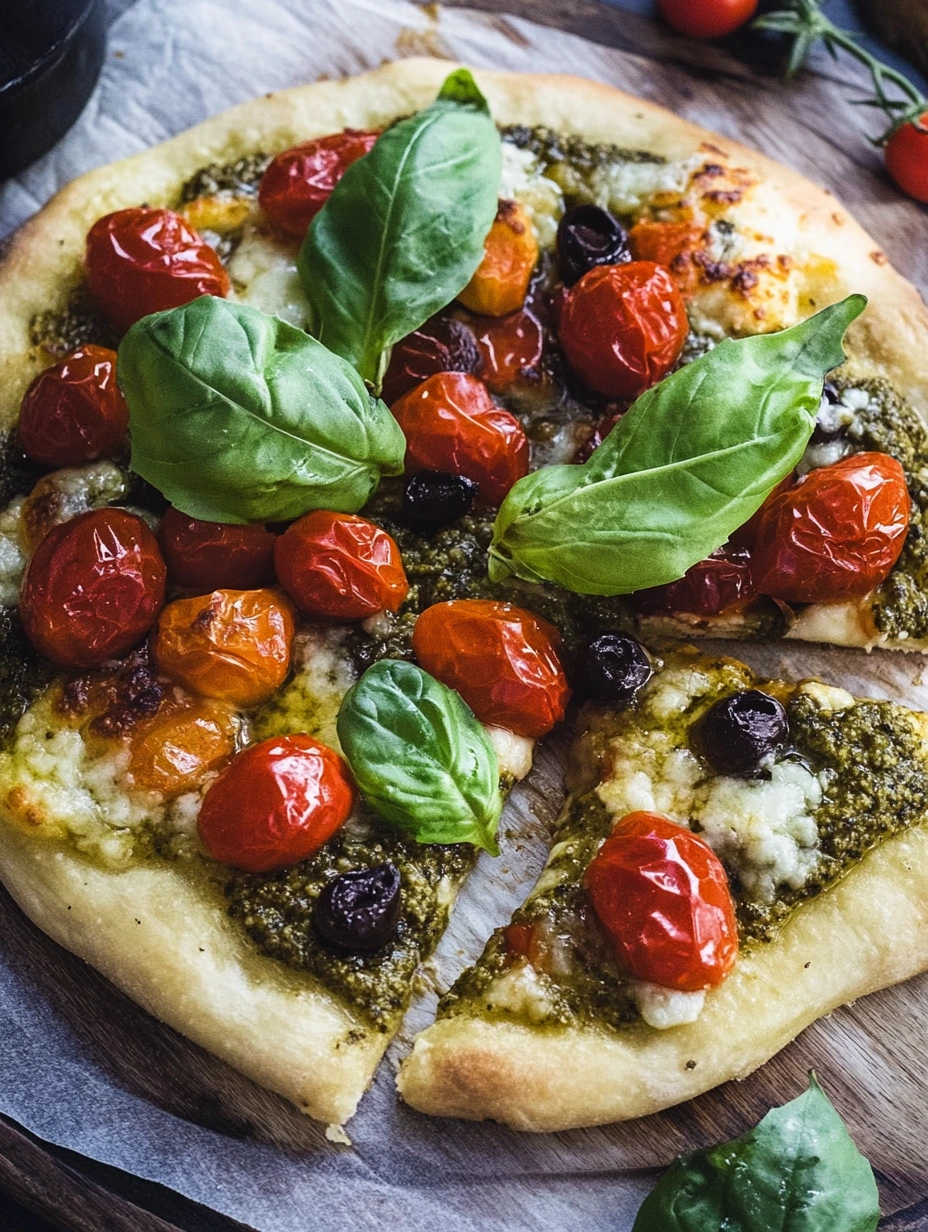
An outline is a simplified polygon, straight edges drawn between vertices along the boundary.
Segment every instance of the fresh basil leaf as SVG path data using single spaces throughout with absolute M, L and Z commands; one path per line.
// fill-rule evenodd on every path
M 299 253 L 298 268 L 310 307 L 310 331 L 328 347 L 351 362 L 366 380 L 379 389 L 391 346 L 447 304 L 466 286 L 483 258 L 485 239 L 496 215 L 501 168 L 501 143 L 486 102 L 467 70 L 461 69 L 450 75 L 432 106 L 386 130 L 368 154 L 349 166 L 321 211 L 315 216 Z
M 825 375 L 845 359 L 841 343 L 847 327 L 863 310 L 867 299 L 855 294 L 785 331 L 738 340 L 727 340 L 643 394 L 583 466 L 554 466 L 537 471 L 516 482 L 499 510 L 490 551 L 490 577 L 496 582 L 511 574 L 530 582 L 549 581 L 581 594 L 623 594 L 676 580 L 720 545 L 757 510 L 771 490 L 799 461 L 813 429 Z
M 812 1073 L 808 1090 L 792 1102 L 768 1112 L 756 1128 L 740 1138 L 709 1149 L 684 1155 L 672 1164 L 640 1209 L 632 1232 L 788 1232 L 874 1232 L 880 1217 L 877 1188 L 869 1162 L 858 1152 L 841 1119 Z
M 384 659 L 371 666 L 343 698 L 337 721 L 339 741 L 360 789 L 369 803 L 388 820 L 423 843 L 471 843 L 498 855 L 495 836 L 502 805 L 497 757 L 487 733 L 460 696 L 417 666 L 405 661 Z
M 299 329 L 245 305 L 205 295 L 181 307 L 144 317 L 127 332 L 118 350 L 118 378 L 130 410 L 131 467 L 183 512 L 199 519 L 233 523 L 292 520 L 317 507 L 355 513 L 377 489 L 381 475 L 402 474 L 406 439 L 385 404 L 371 396 L 352 366 Z

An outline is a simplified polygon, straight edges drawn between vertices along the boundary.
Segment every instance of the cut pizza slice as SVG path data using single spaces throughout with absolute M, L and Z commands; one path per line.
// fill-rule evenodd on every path
M 559 821 L 549 860 L 530 898 L 442 999 L 437 1022 L 419 1035 L 398 1079 L 401 1096 L 415 1108 L 432 1114 L 498 1120 L 523 1130 L 550 1131 L 647 1115 L 754 1070 L 819 1016 L 870 992 L 928 968 L 928 717 L 887 701 L 860 701 L 830 685 L 760 680 L 743 664 L 682 649 L 654 659 L 654 675 L 628 706 L 590 707 L 573 753 L 570 798 Z M 624 662 L 641 664 L 626 646 Z

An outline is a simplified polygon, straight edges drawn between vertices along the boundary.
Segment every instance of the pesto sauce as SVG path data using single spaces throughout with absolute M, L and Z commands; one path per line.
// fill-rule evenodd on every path
M 56 358 L 62 357 L 81 346 L 96 345 L 113 349 L 118 348 L 118 336 L 94 305 L 85 284 L 81 283 L 72 291 L 64 308 L 57 310 L 46 310 L 35 314 L 30 323 L 30 341 L 33 346 L 40 347 Z
M 0 607 L 0 749 L 6 749 L 11 743 L 17 723 L 32 702 L 57 674 L 57 669 L 36 651 L 26 637 L 16 609 Z
M 258 152 L 226 164 L 211 164 L 197 171 L 183 186 L 180 197 L 182 203 L 187 204 L 198 198 L 226 193 L 236 196 L 252 197 L 257 195 L 261 179 L 271 160 L 270 156 Z

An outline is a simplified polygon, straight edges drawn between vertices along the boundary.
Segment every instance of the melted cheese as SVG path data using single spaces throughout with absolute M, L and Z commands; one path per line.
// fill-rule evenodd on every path
M 242 238 L 228 264 L 228 270 L 237 298 L 269 315 L 275 315 L 296 326 L 305 329 L 309 319 L 309 308 L 298 274 L 296 260 L 298 248 L 272 236 L 259 225 L 253 223 L 246 226 Z

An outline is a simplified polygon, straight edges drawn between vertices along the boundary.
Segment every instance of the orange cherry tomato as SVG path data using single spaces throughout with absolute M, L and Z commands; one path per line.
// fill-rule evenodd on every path
M 894 131 L 886 145 L 884 155 L 886 167 L 898 187 L 916 200 L 928 203 L 928 112 L 915 121 L 906 122 Z
M 867 594 L 887 577 L 902 549 L 909 527 L 911 503 L 902 466 L 887 454 L 872 452 L 849 456 L 836 463 L 809 472 L 803 479 L 764 505 L 753 552 L 753 578 L 757 592 L 795 603 L 827 603 Z
M 637 978 L 680 991 L 695 991 L 719 985 L 734 966 L 738 951 L 738 938 L 733 904 L 725 870 L 712 849 L 697 835 L 656 813 L 634 812 L 620 820 L 587 869 L 585 883 L 594 911 L 613 945 L 619 964 Z
M 209 594 L 172 602 L 164 609 L 153 638 L 153 658 L 159 669 L 196 694 L 219 699 L 237 707 L 253 707 L 276 693 L 288 675 L 295 619 L 288 599 L 270 589 L 242 590 L 220 589 Z
M 509 315 L 495 319 L 490 317 L 473 318 L 470 324 L 476 335 L 476 342 L 482 362 L 481 376 L 492 392 L 503 393 L 518 379 L 537 370 L 543 355 L 544 333 L 540 320 L 530 308 L 524 308 Z
M 561 637 L 552 625 L 530 612 L 510 604 L 490 600 L 464 599 L 442 602 L 426 609 L 419 617 L 413 630 L 412 647 L 421 667 L 449 687 L 456 689 L 481 721 L 529 737 L 541 737 L 563 718 L 570 694 L 561 659 Z
M 78 466 L 102 457 L 114 457 L 125 448 L 128 423 L 128 410 L 116 383 L 116 352 L 102 347 L 87 345 L 76 350 L 38 375 L 29 387 L 21 404 L 19 430 L 22 447 L 28 457 L 46 466 L 56 468 Z
M 342 132 L 302 143 L 277 155 L 264 172 L 259 186 L 259 202 L 271 221 L 284 232 L 298 238 L 304 236 L 312 220 L 322 207 L 348 167 L 372 149 L 379 133 L 347 129 Z
M 700 241 L 703 232 L 700 227 L 691 222 L 680 222 L 641 220 L 632 227 L 628 234 L 628 243 L 635 261 L 650 261 L 666 267 L 680 290 L 686 292 L 693 290 L 698 282 L 698 269 L 687 256 Z
M 275 536 L 262 525 L 236 525 L 197 520 L 171 506 L 162 517 L 157 536 L 172 581 L 178 586 L 202 593 L 220 589 L 251 589 L 260 587 L 271 581 Z
M 752 564 L 750 551 L 733 545 L 723 545 L 704 560 L 691 567 L 681 579 L 669 584 L 636 592 L 635 605 L 641 612 L 677 612 L 700 615 L 717 615 L 742 609 L 757 598 L 752 576 Z
M 117 331 L 124 332 L 142 316 L 183 305 L 204 294 L 226 297 L 231 287 L 229 277 L 217 254 L 179 214 L 171 210 L 141 207 L 117 211 L 98 220 L 88 233 L 86 251 L 86 278 L 91 295 L 104 315 Z
M 87 512 L 51 529 L 39 544 L 24 577 L 19 610 L 25 632 L 37 649 L 54 662 L 65 667 L 82 668 L 97 666 L 130 650 L 151 629 L 165 601 L 166 569 L 154 535 L 141 518 L 122 509 L 106 508 Z
M 333 750 L 308 735 L 296 734 L 268 739 L 239 753 L 206 793 L 197 822 L 202 843 L 211 858 L 250 872 L 264 872 L 297 863 L 314 853 L 343 826 L 355 804 L 356 794 L 343 759 Z
M 597 266 L 587 272 L 567 293 L 559 318 L 559 338 L 573 371 L 593 390 L 608 397 L 633 399 L 667 375 L 680 356 L 689 328 L 683 299 L 666 268 L 651 261 L 638 261 L 612 266 Z
M 142 721 L 131 728 L 128 740 L 130 754 L 129 771 L 135 786 L 140 789 L 155 792 L 167 800 L 199 787 L 208 773 L 220 769 L 235 752 L 237 731 L 234 717 L 229 710 L 219 704 L 200 701 L 179 709 L 167 707 L 151 719 Z
M 538 246 L 530 220 L 521 203 L 503 198 L 499 203 L 497 215 L 486 238 L 483 260 L 467 286 L 458 296 L 458 301 L 474 313 L 495 317 L 504 316 L 521 308 L 525 301 L 534 268 L 538 258 Z
M 366 519 L 354 515 L 318 510 L 306 515 L 291 525 L 276 542 L 274 559 L 279 581 L 300 610 L 312 616 L 343 620 L 360 620 L 384 610 L 396 611 L 407 594 L 408 583 L 398 546 L 388 533 Z
M 430 377 L 442 372 L 465 372 L 475 374 L 481 371 L 481 355 L 472 327 L 454 318 L 439 314 L 431 318 L 418 329 L 394 346 L 387 372 L 384 378 L 382 397 L 389 406 Z
M 499 505 L 513 484 L 528 472 L 530 446 L 520 423 L 513 415 L 495 404 L 483 382 L 471 374 L 448 372 L 431 377 L 396 402 L 391 409 L 405 434 L 407 442 L 405 465 L 408 475 L 427 469 L 448 471 L 476 481 L 480 486 L 479 498 L 482 504 Z
M 732 33 L 752 18 L 757 8 L 758 0 L 658 0 L 658 8 L 665 20 L 679 32 L 694 38 L 707 39 L 720 38 Z

